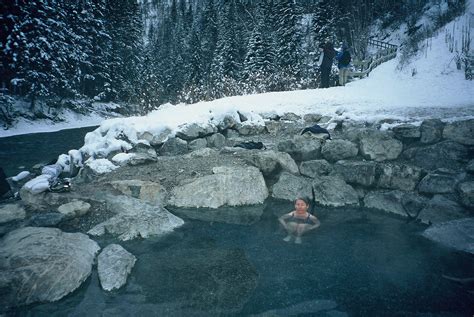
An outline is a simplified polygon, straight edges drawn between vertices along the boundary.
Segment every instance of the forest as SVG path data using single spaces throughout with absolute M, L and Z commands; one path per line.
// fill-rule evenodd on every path
M 5 117 L 5 104 L 12 108 L 14 97 L 28 102 L 30 112 L 34 114 L 38 103 L 47 102 L 49 107 L 61 107 L 73 100 L 110 101 L 137 105 L 138 112 L 145 113 L 164 103 L 194 102 L 236 95 L 314 88 L 318 87 L 318 47 L 325 41 L 332 41 L 337 48 L 343 41 L 348 44 L 355 58 L 363 58 L 367 53 L 367 41 L 373 34 L 373 27 L 376 23 L 381 28 L 396 27 L 405 22 L 414 34 L 419 27 L 417 20 L 427 5 L 447 4 L 448 9 L 435 21 L 441 25 L 463 10 L 465 3 L 461 0 L 352 0 L 314 1 L 274 0 L 198 0 L 141 1 L 131 0 L 4 0 L 0 26 L 0 67 L 2 112 Z

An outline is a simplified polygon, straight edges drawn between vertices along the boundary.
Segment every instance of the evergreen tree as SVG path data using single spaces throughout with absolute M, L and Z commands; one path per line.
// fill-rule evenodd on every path
M 277 77 L 278 85 L 277 89 L 282 90 L 293 89 L 297 87 L 300 74 L 298 52 L 299 54 L 300 35 L 298 30 L 299 16 L 298 8 L 294 0 L 278 0 L 276 7 L 276 23 L 277 27 L 276 32 L 276 51 Z

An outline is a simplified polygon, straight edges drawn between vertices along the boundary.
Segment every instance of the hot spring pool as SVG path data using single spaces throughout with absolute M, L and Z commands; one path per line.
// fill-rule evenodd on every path
M 305 236 L 301 245 L 284 242 L 285 234 L 277 222 L 277 216 L 292 209 L 292 204 L 270 200 L 261 216 L 248 225 L 232 224 L 186 219 L 186 224 L 171 234 L 160 238 L 119 242 L 110 237 L 98 240 L 102 248 L 113 242 L 119 243 L 138 258 L 125 288 L 109 293 L 101 290 L 95 268 L 91 277 L 76 291 L 58 302 L 28 306 L 11 313 L 17 316 L 291 316 L 470 316 L 474 314 L 473 296 L 464 288 L 442 276 L 474 277 L 474 256 L 446 249 L 419 235 L 425 226 L 389 215 L 357 208 L 321 209 L 316 212 L 321 221 L 321 227 Z

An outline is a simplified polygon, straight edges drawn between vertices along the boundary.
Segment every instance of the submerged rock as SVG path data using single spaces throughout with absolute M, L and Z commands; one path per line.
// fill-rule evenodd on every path
M 187 184 L 175 187 L 171 192 L 168 204 L 178 207 L 200 207 L 217 208 L 225 205 L 234 206 L 262 204 L 268 196 L 268 191 L 262 174 L 256 167 L 231 167 L 222 166 L 213 168 L 213 175 L 202 176 Z
M 431 223 L 439 223 L 462 218 L 466 217 L 464 210 L 459 204 L 441 195 L 435 195 L 426 205 L 421 211 L 418 217 L 421 221 L 428 224 Z
M 458 250 L 474 254 L 474 218 L 464 218 L 434 225 L 424 231 L 422 235 L 427 238 L 446 246 Z
M 184 224 L 183 220 L 173 215 L 164 208 L 160 206 L 153 206 L 138 199 L 125 196 L 119 196 L 105 195 L 104 198 L 107 204 L 107 208 L 111 211 L 117 214 L 106 221 L 99 224 L 87 232 L 92 235 L 102 235 L 107 232 L 114 235 L 118 235 L 119 240 L 129 240 L 139 237 L 146 238 L 153 235 L 160 235 L 168 233 L 172 231 L 176 228 Z
M 41 228 L 27 227 L 10 232 L 0 240 L 0 293 L 0 307 L 6 308 L 38 302 L 56 301 L 78 288 L 91 273 L 93 261 L 100 248 L 98 244 L 83 233 L 67 233 L 55 228 Z
M 98 272 L 101 285 L 104 290 L 109 291 L 119 288 L 126 284 L 126 280 L 132 269 L 136 261 L 135 257 L 121 246 L 116 244 L 111 244 L 104 248 L 98 257 Z

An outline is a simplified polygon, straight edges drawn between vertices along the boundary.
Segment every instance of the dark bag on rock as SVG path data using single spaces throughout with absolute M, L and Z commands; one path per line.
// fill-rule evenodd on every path
M 301 135 L 302 135 L 307 132 L 309 132 L 315 134 L 328 134 L 330 140 L 331 138 L 330 134 L 327 129 L 323 128 L 320 126 L 316 124 L 310 127 L 306 127 L 301 133 Z
M 262 142 L 246 141 L 247 142 L 242 142 L 235 145 L 233 146 L 236 147 L 240 147 L 246 149 L 264 149 L 265 147 Z

